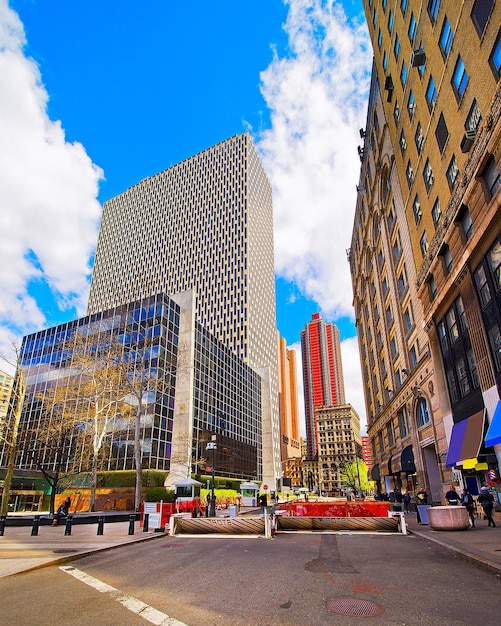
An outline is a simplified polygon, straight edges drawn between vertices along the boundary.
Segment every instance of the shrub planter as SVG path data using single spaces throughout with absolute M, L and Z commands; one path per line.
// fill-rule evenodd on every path
M 466 508 L 462 506 L 435 506 L 437 507 L 432 507 L 427 510 L 429 525 L 433 530 L 446 531 L 467 530 L 469 527 L 469 517 Z

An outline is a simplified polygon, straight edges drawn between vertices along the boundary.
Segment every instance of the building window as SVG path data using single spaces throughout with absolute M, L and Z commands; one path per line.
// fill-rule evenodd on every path
M 417 408 L 418 422 L 418 426 L 421 427 L 425 425 L 430 422 L 430 417 L 427 402 L 425 398 L 420 398 L 418 402 Z
M 382 0 L 382 7 L 384 12 L 386 12 L 387 4 L 387 0 Z
M 417 364 L 417 356 L 416 347 L 412 346 L 409 352 L 409 357 L 411 368 L 412 370 Z
M 411 162 L 409 159 L 406 169 L 406 176 L 409 188 L 413 185 L 414 174 L 412 166 Z
M 412 330 L 413 326 L 413 318 L 412 313 L 410 307 L 407 307 L 405 310 L 403 315 L 405 328 L 406 332 L 410 332 Z
M 377 45 L 378 43 L 378 48 L 381 49 L 383 41 L 383 37 L 381 29 L 379 29 L 378 36 Z
M 442 248 L 441 253 L 440 253 L 443 259 L 445 273 L 448 274 L 451 272 L 452 268 L 452 255 L 449 247 L 446 243 Z
M 393 317 L 391 307 L 389 304 L 388 307 L 386 309 L 386 318 L 388 326 L 391 326 L 393 323 Z
M 384 439 L 382 431 L 379 434 L 379 446 L 381 454 L 385 450 Z
M 456 221 L 460 223 L 466 241 L 468 241 L 473 233 L 473 224 L 469 210 L 466 205 L 462 205 L 460 210 Z
M 417 226 L 420 222 L 422 217 L 422 213 L 421 206 L 420 204 L 418 195 L 416 193 L 416 195 L 413 202 L 413 208 L 414 218 Z
M 420 242 L 420 246 L 421 252 L 423 259 L 426 255 L 428 250 L 428 244 L 426 231 L 424 231 L 421 237 Z
M 392 11 L 390 10 L 389 14 L 388 23 L 388 29 L 390 34 L 392 33 L 394 24 L 394 15 Z
M 394 445 L 395 441 L 393 425 L 392 421 L 389 421 L 387 425 L 388 442 L 390 447 Z
M 400 74 L 400 78 L 402 86 L 404 89 L 406 84 L 408 76 L 408 69 L 405 63 L 406 62 L 403 62 Z
M 429 192 L 434 182 L 434 178 L 433 173 L 429 159 L 427 159 L 423 172 L 423 176 L 426 188 L 428 192 Z
M 442 154 L 448 141 L 449 134 L 448 130 L 443 113 L 441 113 L 437 125 L 435 132 L 437 143 L 440 151 Z
M 496 289 L 497 291 L 501 286 L 501 245 L 498 240 L 488 252 L 487 257 L 489 264 L 493 277 Z
M 463 398 L 466 395 L 470 392 L 470 386 L 468 378 L 468 371 L 463 357 L 460 357 L 456 362 L 456 369 L 458 377 L 459 387 L 460 393 Z
M 499 170 L 496 162 L 493 156 L 491 155 L 485 167 L 482 175 L 485 182 L 490 199 L 494 197 L 501 184 L 501 178 Z
M 477 290 L 481 303 L 482 307 L 484 307 L 491 302 L 491 296 L 489 287 L 484 267 L 481 264 L 474 273 L 474 278 Z
M 461 57 L 459 55 L 453 75 L 452 81 L 452 85 L 458 99 L 461 100 L 463 96 L 467 86 L 469 78 L 468 74 L 466 71 L 464 63 Z
M 433 222 L 436 228 L 440 220 L 442 215 L 441 208 L 440 199 L 437 197 L 434 204 L 432 208 L 432 216 Z
M 424 141 L 424 136 L 422 130 L 422 128 L 420 122 L 418 122 L 415 135 L 415 142 L 418 153 L 419 154 L 421 153 Z
M 435 24 L 437 18 L 440 5 L 440 0 L 429 0 L 428 3 L 428 13 L 432 24 Z
M 409 434 L 408 415 L 407 408 L 405 404 L 399 414 L 400 435 L 402 439 Z
M 383 67 L 385 71 L 385 73 L 388 67 L 388 56 L 386 52 L 387 51 L 384 51 L 383 58 Z
M 444 321 L 441 321 L 437 326 L 437 331 L 439 338 L 442 350 L 443 353 L 448 352 L 447 351 L 449 347 L 447 339 L 447 335 Z
M 397 126 L 398 125 L 400 118 L 400 110 L 398 102 L 396 99 L 393 112 L 394 119 Z
M 414 117 L 416 109 L 415 98 L 413 93 L 411 89 L 409 95 L 407 107 L 407 108 L 410 120 L 412 121 Z
M 377 9 L 374 10 L 373 19 L 373 26 L 375 27 L 377 23 L 378 15 Z
M 452 403 L 458 402 L 459 397 L 456 382 L 453 370 L 449 368 L 446 372 L 447 380 L 450 394 Z
M 437 99 L 437 91 L 435 85 L 434 80 L 432 76 L 430 76 L 426 93 L 426 99 L 428 107 L 431 112 Z
M 474 23 L 478 33 L 480 37 L 482 36 L 486 27 L 492 8 L 494 4 L 494 0 L 475 0 L 472 10 L 471 15 L 472 20 Z
M 452 306 L 447 312 L 445 318 L 446 323 L 447 327 L 449 340 L 451 345 L 459 338 L 459 333 L 456 316 L 455 310 Z
M 395 337 L 392 337 L 390 340 L 390 351 L 392 358 L 395 358 L 397 355 L 398 354 L 397 349 L 397 345 Z
M 476 132 L 481 122 L 482 118 L 476 99 L 473 100 L 473 101 L 465 123 L 465 130 L 472 131 Z
M 409 39 L 412 45 L 413 41 L 414 42 L 416 34 L 417 28 L 417 23 L 413 13 L 411 15 L 408 32 Z
M 401 0 L 400 3 L 400 5 L 403 16 L 405 16 L 406 12 L 408 8 L 408 0 Z
M 454 35 L 447 17 L 445 17 L 439 41 L 439 46 L 442 53 L 445 58 L 447 57 L 450 51 L 452 44 Z
M 395 59 L 398 61 L 400 53 L 401 47 L 401 43 L 398 35 L 396 35 L 394 46 L 394 51 Z
M 498 326 L 496 325 L 488 331 L 489 338 L 490 344 L 494 359 L 497 372 L 501 370 L 501 334 Z
M 450 190 L 452 191 L 458 179 L 459 173 L 459 169 L 455 155 L 453 155 L 447 170 L 446 174 Z
M 435 279 L 433 275 L 430 275 L 428 282 L 430 294 L 431 299 L 434 300 L 437 294 L 437 290 L 436 283 Z
M 471 376 L 472 382 L 474 388 L 478 388 L 480 384 L 477 367 L 473 352 L 471 349 L 467 353 L 468 364 Z
M 497 38 L 496 43 L 490 57 L 490 63 L 495 75 L 497 79 L 501 76 L 501 30 Z
M 407 143 L 404 131 L 402 130 L 400 134 L 400 137 L 399 142 L 402 154 L 404 154 L 407 148 Z

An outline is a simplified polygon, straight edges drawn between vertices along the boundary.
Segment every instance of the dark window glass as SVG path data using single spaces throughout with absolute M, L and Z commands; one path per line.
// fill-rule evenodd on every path
M 424 136 L 422 130 L 421 124 L 419 122 L 416 129 L 415 138 L 415 142 L 418 153 L 419 154 L 421 153 L 424 141 Z
M 434 178 L 433 173 L 429 159 L 428 158 L 425 164 L 423 172 L 423 176 L 426 188 L 428 192 L 429 192 L 434 182 Z
M 459 175 L 459 169 L 455 155 L 453 156 L 450 163 L 446 173 L 447 178 L 450 190 L 452 191 L 458 179 Z
M 406 84 L 408 76 L 408 69 L 405 63 L 406 62 L 403 62 L 400 74 L 400 78 L 402 86 L 404 89 Z
M 437 226 L 441 218 L 442 214 L 441 208 L 440 199 L 437 197 L 433 206 L 432 211 L 432 217 L 435 227 Z
M 489 159 L 483 172 L 483 176 L 490 198 L 494 196 L 498 190 L 501 184 L 501 178 L 499 170 L 496 161 L 492 155 Z
M 440 0 L 429 0 L 428 3 L 428 13 L 433 24 L 435 23 L 437 18 L 440 5 Z
M 435 132 L 436 137 L 439 148 L 441 153 L 443 152 L 447 142 L 449 135 L 448 129 L 444 118 L 443 113 L 441 113 L 437 125 Z
M 491 299 L 491 296 L 484 267 L 481 264 L 474 273 L 474 278 L 480 300 L 483 307 L 490 303 Z
M 494 0 L 475 0 L 471 13 L 471 17 L 480 36 L 482 36 L 488 21 L 492 8 L 494 4 Z
M 498 35 L 495 45 L 490 58 L 490 62 L 493 69 L 497 78 L 501 77 L 501 31 Z
M 397 34 L 396 36 L 394 46 L 394 53 L 396 60 L 398 60 L 400 52 L 401 46 L 400 40 Z
M 497 291 L 501 286 L 501 244 L 498 240 L 494 245 L 489 251 L 487 257 L 489 264 L 493 277 L 495 285 Z
M 422 217 L 422 213 L 421 206 L 418 195 L 416 193 L 416 195 L 413 202 L 413 210 L 416 226 L 420 223 Z
M 417 27 L 417 23 L 413 13 L 412 15 L 411 13 L 410 23 L 409 24 L 408 35 L 411 43 L 413 43 L 415 39 Z
M 407 107 L 409 118 L 412 120 L 414 117 L 416 109 L 415 98 L 413 93 L 411 89 L 409 96 Z
M 466 89 L 468 83 L 469 77 L 466 71 L 464 63 L 461 57 L 459 56 L 457 61 L 452 80 L 452 84 L 455 92 L 458 98 L 461 99 Z
M 496 325 L 489 330 L 489 339 L 497 371 L 501 371 L 501 334 L 498 326 Z
M 405 16 L 408 6 L 408 0 L 401 0 L 400 3 L 401 10 L 403 15 Z
M 474 99 L 471 106 L 467 117 L 465 123 L 465 130 L 472 131 L 476 132 L 481 122 L 482 118 L 476 99 Z
M 421 237 L 420 242 L 420 246 L 421 252 L 423 259 L 426 255 L 428 250 L 428 244 L 426 231 L 424 231 Z
M 442 52 L 445 57 L 447 57 L 450 51 L 452 44 L 454 35 L 447 17 L 445 17 L 439 41 L 439 45 Z
M 432 110 L 437 98 L 437 90 L 434 81 L 433 77 L 430 76 L 426 93 L 426 98 L 429 110 Z
M 418 402 L 417 413 L 418 411 L 418 426 L 420 427 L 426 425 L 430 421 L 430 417 L 427 403 L 424 398 L 420 398 Z

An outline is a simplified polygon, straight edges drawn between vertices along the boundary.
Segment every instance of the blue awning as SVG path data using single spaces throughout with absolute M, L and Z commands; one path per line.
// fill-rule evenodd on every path
M 482 410 L 466 419 L 453 425 L 453 428 L 446 461 L 446 467 L 453 467 L 463 460 L 477 458 L 483 438 L 483 433 L 485 409 Z
M 485 446 L 493 446 L 501 443 L 501 401 L 498 402 L 496 409 L 494 413 L 488 429 L 485 441 Z

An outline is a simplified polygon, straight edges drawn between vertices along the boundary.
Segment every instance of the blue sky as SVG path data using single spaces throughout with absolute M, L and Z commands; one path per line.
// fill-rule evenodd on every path
M 356 149 L 359 142 L 358 129 L 364 126 L 371 57 L 360 0 L 326 2 L 322 0 L 254 0 L 245 3 L 232 0 L 177 2 L 158 0 L 130 1 L 0 0 L 0 223 L 5 244 L 0 251 L 0 350 L 7 351 L 9 339 L 73 318 L 84 312 L 102 202 L 142 180 L 235 134 L 249 130 L 263 159 L 274 193 L 278 328 L 289 344 L 297 348 L 301 330 L 316 310 L 340 326 L 347 398 L 361 415 L 365 416 L 351 303 L 352 297 L 346 250 L 350 246 L 359 164 Z

